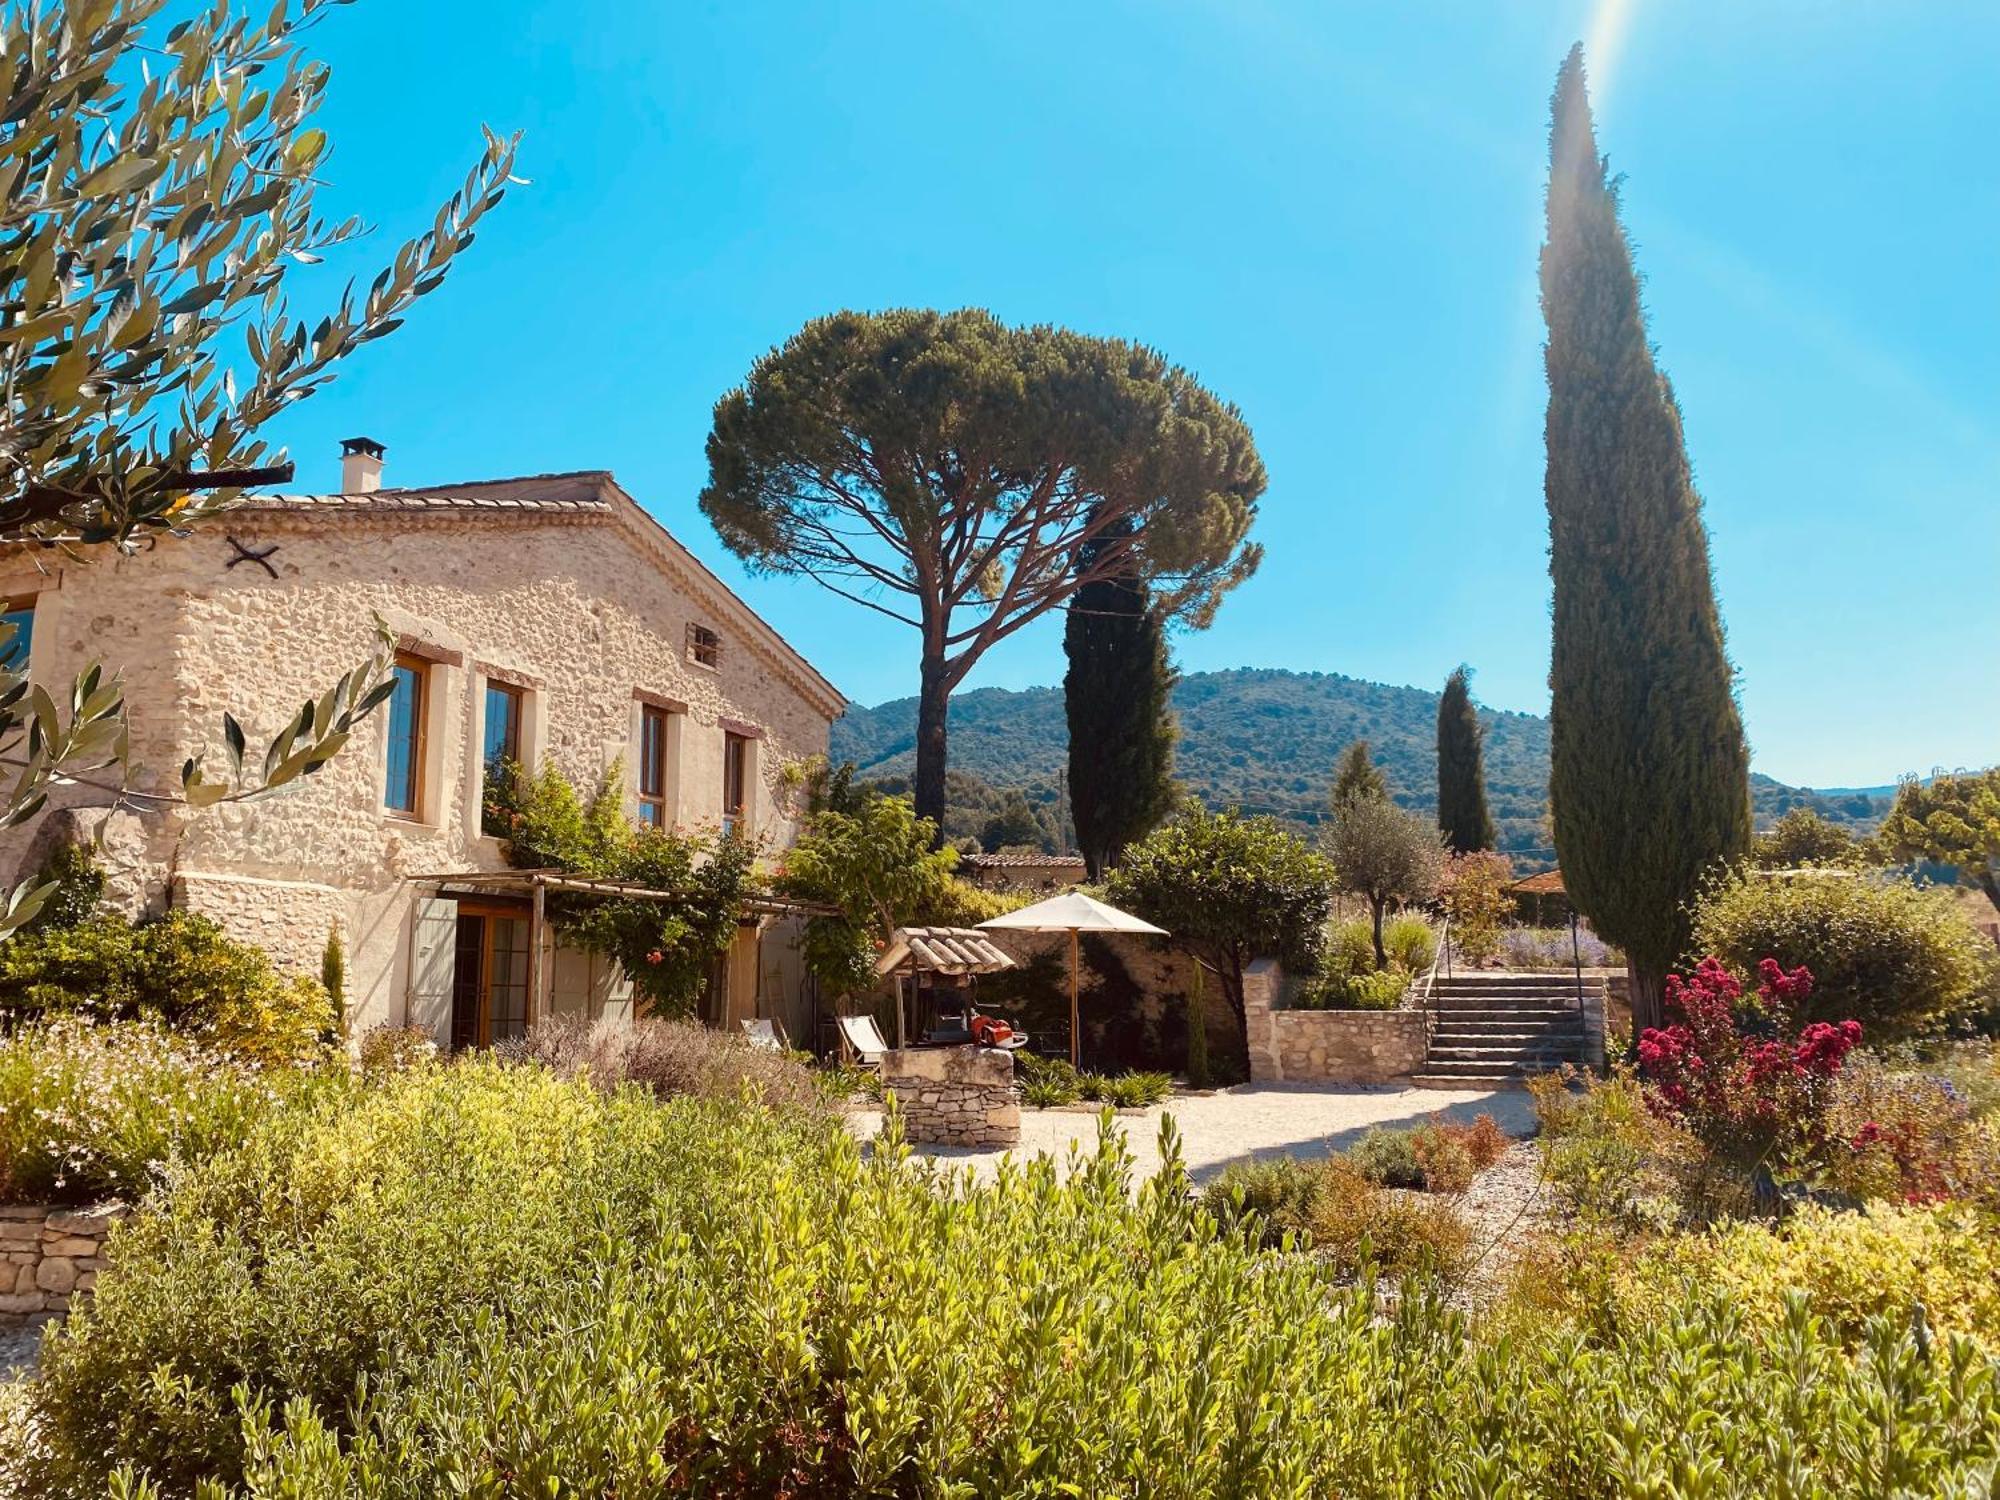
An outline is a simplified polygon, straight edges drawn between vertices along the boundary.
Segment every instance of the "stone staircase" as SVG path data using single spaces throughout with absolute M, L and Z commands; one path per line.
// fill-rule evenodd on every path
M 1443 1089 L 1480 1089 L 1518 1085 L 1523 1079 L 1566 1062 L 1582 1064 L 1599 1060 L 1592 1053 L 1601 1050 L 1605 981 L 1586 976 L 1583 981 L 1585 1006 L 1594 1013 L 1590 1025 L 1578 1004 L 1578 980 L 1573 972 L 1525 973 L 1502 971 L 1464 971 L 1452 977 L 1436 976 L 1429 995 L 1431 1021 L 1425 1067 L 1412 1081 L 1420 1086 Z

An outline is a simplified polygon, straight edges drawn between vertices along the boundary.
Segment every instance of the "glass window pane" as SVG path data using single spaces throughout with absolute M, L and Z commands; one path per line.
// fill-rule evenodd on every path
M 10 669 L 24 668 L 28 661 L 34 622 L 34 605 L 30 602 L 24 605 L 7 609 L 1 618 L 13 632 L 0 647 L 0 665 Z
M 489 1042 L 499 1042 L 520 1036 L 525 1032 L 529 972 L 528 921 L 517 918 L 495 918 L 489 920 L 491 939 L 488 996 Z
M 518 762 L 520 757 L 521 695 L 519 690 L 506 684 L 489 681 L 486 690 L 483 763 L 489 768 L 501 760 Z
M 414 814 L 417 810 L 420 767 L 420 738 L 423 708 L 424 671 L 419 665 L 400 661 L 393 668 L 394 687 L 388 705 L 389 741 L 385 801 L 390 810 Z
M 642 729 L 640 751 L 640 792 L 643 797 L 658 798 L 664 796 L 664 768 L 667 724 L 665 711 L 648 705 L 642 712 Z

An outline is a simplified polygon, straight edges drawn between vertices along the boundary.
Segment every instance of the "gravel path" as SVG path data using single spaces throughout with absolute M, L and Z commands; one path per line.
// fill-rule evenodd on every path
M 1483 1301 L 1498 1293 L 1528 1237 L 1551 1221 L 1552 1209 L 1538 1149 L 1533 1143 L 1517 1142 L 1490 1168 L 1479 1174 L 1455 1206 L 1472 1229 L 1473 1259 L 1464 1283 L 1470 1301 Z
M 40 1327 L 0 1329 L 0 1384 L 31 1374 L 38 1357 L 42 1331 Z
M 1533 1105 L 1525 1090 L 1449 1092 L 1390 1085 L 1358 1086 L 1261 1084 L 1203 1094 L 1180 1095 L 1160 1107 L 1118 1114 L 1115 1122 L 1133 1152 L 1140 1176 L 1151 1175 L 1159 1166 L 1157 1143 L 1161 1115 L 1172 1114 L 1180 1130 L 1184 1158 L 1196 1183 L 1204 1182 L 1232 1163 L 1281 1154 L 1314 1158 L 1350 1148 L 1374 1125 L 1408 1126 L 1434 1115 L 1467 1122 L 1486 1112 L 1509 1134 L 1524 1137 L 1533 1130 Z M 1077 1109 L 1022 1109 L 1022 1142 L 1015 1155 L 1062 1154 L 1075 1142 L 1088 1149 L 1097 1138 L 1097 1114 Z M 923 1145 L 915 1149 L 928 1157 L 970 1164 L 983 1176 L 990 1176 L 1002 1152 Z M 865 1140 L 880 1129 L 880 1110 L 861 1110 L 849 1114 L 850 1127 Z

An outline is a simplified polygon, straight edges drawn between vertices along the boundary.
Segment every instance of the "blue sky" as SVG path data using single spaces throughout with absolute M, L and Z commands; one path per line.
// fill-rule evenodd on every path
M 807 318 L 841 307 L 967 306 L 1151 342 L 1245 409 L 1272 475 L 1257 530 L 1269 557 L 1207 632 L 1178 638 L 1184 667 L 1279 666 L 1435 687 L 1463 659 L 1492 706 L 1545 711 L 1548 644 L 1539 319 L 1534 286 L 1549 88 L 1571 40 L 1590 46 L 1602 144 L 1620 173 L 1660 354 L 1682 401 L 1757 768 L 1789 781 L 1841 786 L 2000 757 L 1993 623 L 2000 573 L 2000 88 L 2000 7 L 1898 0 L 1633 0 L 1343 4 L 1300 0 L 721 2 L 367 0 L 329 15 L 313 46 L 333 67 L 328 209 L 364 213 L 382 232 L 344 274 L 421 228 L 476 154 L 479 123 L 526 131 L 518 188 L 441 291 L 282 425 L 305 489 L 333 487 L 338 437 L 365 432 L 388 443 L 391 484 L 605 466 L 860 702 L 914 692 L 915 635 L 803 582 L 743 579 L 695 508 L 712 402 Z M 1059 630 L 1027 630 L 984 662 L 971 686 L 1058 682 Z

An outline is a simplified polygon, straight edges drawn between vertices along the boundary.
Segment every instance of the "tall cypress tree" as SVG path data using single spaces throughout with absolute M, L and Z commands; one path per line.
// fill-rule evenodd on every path
M 1084 584 L 1068 606 L 1064 644 L 1068 663 L 1065 696 L 1069 736 L 1069 786 L 1073 823 L 1091 880 L 1116 863 L 1127 845 L 1144 837 L 1168 815 L 1174 805 L 1173 752 L 1178 727 L 1169 702 L 1176 675 L 1169 662 L 1164 625 L 1142 582 L 1132 576 L 1117 576 Z M 1108 535 L 1101 544 L 1087 544 L 1086 553 L 1118 539 Z
M 1364 739 L 1350 743 L 1338 761 L 1329 805 L 1336 814 L 1345 804 L 1363 797 L 1387 800 L 1389 795 L 1386 776 L 1372 759 L 1369 742 Z
M 1461 665 L 1449 677 L 1440 699 L 1437 726 L 1438 823 L 1449 849 L 1458 855 L 1494 848 L 1495 830 L 1486 795 L 1483 766 L 1483 729 L 1469 692 L 1469 669 Z
M 1684 906 L 1707 867 L 1746 850 L 1751 832 L 1747 754 L 1712 584 L 1707 538 L 1672 389 L 1653 361 L 1629 243 L 1620 222 L 1616 189 L 1597 150 L 1580 45 L 1565 59 L 1554 94 L 1546 237 L 1540 269 L 1548 387 L 1546 492 L 1554 583 L 1550 800 L 1557 853 L 1569 897 L 1599 934 L 1627 951 L 1635 1027 L 1660 1024 L 1664 978 L 1689 940 Z

